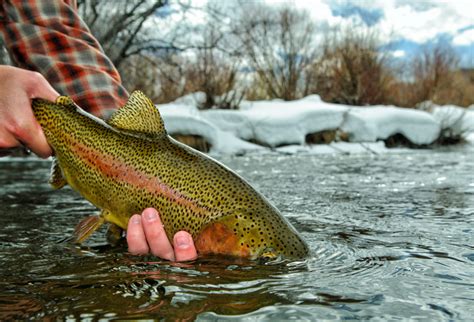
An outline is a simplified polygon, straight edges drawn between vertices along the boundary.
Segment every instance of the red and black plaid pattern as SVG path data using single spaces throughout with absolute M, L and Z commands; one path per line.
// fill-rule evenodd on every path
M 14 63 L 19 67 L 36 71 L 42 74 L 59 93 L 70 96 L 79 105 L 88 111 L 100 117 L 106 110 L 120 107 L 125 103 L 128 94 L 121 84 L 120 75 L 103 51 L 98 41 L 94 38 L 86 25 L 77 14 L 75 1 L 45 0 L 28 1 L 24 0 L 0 0 L 0 33 Z

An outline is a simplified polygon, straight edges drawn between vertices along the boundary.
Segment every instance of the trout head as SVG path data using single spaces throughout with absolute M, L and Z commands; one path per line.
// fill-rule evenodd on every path
M 206 225 L 198 236 L 195 243 L 200 254 L 217 254 L 228 255 L 253 259 L 262 258 L 274 259 L 275 258 L 298 259 L 306 257 L 309 251 L 306 244 L 295 230 L 276 209 L 264 209 L 266 210 L 254 211 L 244 210 L 238 211 L 234 214 L 225 216 L 217 220 Z

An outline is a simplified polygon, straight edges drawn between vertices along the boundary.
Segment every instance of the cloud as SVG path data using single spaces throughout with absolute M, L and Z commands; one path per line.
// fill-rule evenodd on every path
M 401 58 L 408 58 L 419 49 L 420 45 L 428 44 L 441 38 L 448 39 L 451 44 L 458 48 L 462 47 L 464 56 L 472 49 L 474 41 L 474 21 L 473 17 L 474 7 L 474 0 L 340 0 L 243 0 L 254 2 L 263 2 L 273 7 L 278 6 L 287 6 L 307 10 L 318 27 L 319 35 L 334 27 L 348 27 L 363 26 L 368 27 L 377 32 L 381 39 L 383 45 L 400 44 L 391 48 L 396 56 L 405 53 Z M 228 3 L 220 0 L 188 0 L 195 6 L 201 6 L 209 1 L 219 3 Z M 203 17 L 197 15 L 188 19 L 203 22 Z
M 415 11 L 424 11 L 437 7 L 437 6 L 436 2 L 432 1 L 423 1 L 403 0 L 396 0 L 395 3 L 398 6 L 408 6 L 412 7 Z
M 403 50 L 394 50 L 396 51 L 392 51 L 391 53 L 393 57 L 398 58 L 404 57 L 406 56 L 406 52 Z
M 323 22 L 332 24 L 341 21 L 332 14 L 330 6 L 323 0 L 265 0 L 266 3 L 272 5 L 286 5 L 300 9 L 308 10 L 313 19 L 317 22 Z
M 362 7 L 358 6 L 357 4 L 349 3 L 346 5 L 342 5 L 339 2 L 332 6 L 331 5 L 332 14 L 335 16 L 339 16 L 345 18 L 354 17 L 358 17 L 362 22 L 368 26 L 372 26 L 378 23 L 384 16 L 383 10 L 379 8 L 375 8 L 369 9 Z
M 472 45 L 474 42 L 474 27 L 473 29 L 469 29 L 462 32 L 455 36 L 452 41 L 454 45 L 461 46 L 465 46 Z
M 308 10 L 315 21 L 319 25 L 324 24 L 329 27 L 340 26 L 346 26 L 352 24 L 361 24 L 376 29 L 382 38 L 387 43 L 397 39 L 404 39 L 422 44 L 436 37 L 440 34 L 448 34 L 454 37 L 465 27 L 473 24 L 474 0 L 459 0 L 451 1 L 429 0 L 418 1 L 408 0 L 359 0 L 355 1 L 325 0 L 264 0 L 269 5 L 287 5 Z
M 398 7 L 394 6 L 385 8 L 385 18 L 379 25 L 384 35 L 392 34 L 396 38 L 401 38 L 420 43 L 422 43 L 435 36 L 440 30 L 440 22 L 442 17 L 442 13 L 441 9 L 436 7 L 423 11 L 416 11 L 410 6 L 406 6 Z
M 413 41 L 419 43 L 424 43 L 436 37 L 440 34 L 448 34 L 455 37 L 459 31 L 467 26 L 472 25 L 473 21 L 472 12 L 474 12 L 474 1 L 465 0 L 451 1 L 413 1 L 399 0 L 397 1 L 387 1 L 384 6 L 384 18 L 378 26 L 387 35 L 392 34 L 394 37 Z

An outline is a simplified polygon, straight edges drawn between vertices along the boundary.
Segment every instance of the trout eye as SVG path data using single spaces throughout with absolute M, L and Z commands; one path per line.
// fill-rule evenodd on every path
M 273 248 L 269 247 L 268 247 L 264 249 L 258 257 L 259 258 L 259 262 L 263 264 L 268 263 L 268 262 L 277 260 L 281 257 L 280 256 Z

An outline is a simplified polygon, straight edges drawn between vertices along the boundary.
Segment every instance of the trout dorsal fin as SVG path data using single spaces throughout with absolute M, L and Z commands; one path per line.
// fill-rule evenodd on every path
M 151 100 L 140 91 L 134 91 L 125 105 L 114 113 L 107 123 L 115 128 L 127 131 L 142 133 L 152 137 L 158 137 L 165 136 L 166 132 L 163 121 L 158 110 L 154 105 Z

